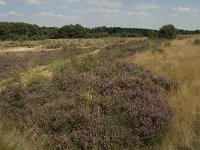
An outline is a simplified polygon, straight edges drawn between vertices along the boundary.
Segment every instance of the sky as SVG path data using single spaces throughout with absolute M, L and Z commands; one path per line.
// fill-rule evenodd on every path
M 167 24 L 171 24 L 175 25 L 178 29 L 190 29 L 188 30 L 200 29 L 200 0 L 0 0 L 0 21 L 17 22 L 24 22 L 29 23 L 36 24 L 40 26 L 55 26 L 60 27 L 67 24 L 80 24 L 85 27 L 89 27 L 104 26 L 113 27 L 117 26 L 122 27 L 141 28 L 158 29 L 163 25 Z

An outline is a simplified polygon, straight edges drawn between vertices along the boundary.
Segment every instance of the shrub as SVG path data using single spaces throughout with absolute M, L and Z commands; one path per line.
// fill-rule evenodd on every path
M 148 36 L 150 39 L 154 39 L 158 37 L 158 32 L 153 30 L 150 30 L 148 34 Z
M 194 45 L 200 45 L 200 39 L 198 38 L 194 40 Z
M 162 89 L 153 82 L 138 76 L 128 75 L 128 72 L 124 72 L 125 76 L 122 77 L 119 73 L 114 74 L 110 77 L 99 76 L 94 72 L 90 72 L 86 73 L 69 73 L 54 78 L 52 84 L 46 84 L 45 81 L 39 81 L 28 85 L 28 87 L 23 87 L 23 85 L 14 85 L 2 91 L 0 97 L 1 102 L 2 114 L 8 116 L 12 119 L 17 119 L 24 128 L 38 127 L 37 132 L 41 131 L 47 135 L 46 144 L 47 148 L 56 147 L 62 149 L 78 148 L 79 149 L 92 149 L 96 146 L 101 149 L 108 149 L 113 145 L 117 144 L 120 147 L 128 148 L 137 146 L 140 142 L 150 140 L 154 138 L 158 138 L 160 133 L 164 132 L 168 126 L 172 116 L 172 111 L 167 105 L 164 100 L 164 94 Z M 121 70 L 120 66 L 113 66 Z M 127 65 L 124 69 L 128 69 Z
M 172 39 L 176 38 L 177 33 L 177 29 L 172 25 L 171 24 L 169 25 L 164 25 L 164 26 L 160 28 L 159 33 L 159 37 L 161 38 Z

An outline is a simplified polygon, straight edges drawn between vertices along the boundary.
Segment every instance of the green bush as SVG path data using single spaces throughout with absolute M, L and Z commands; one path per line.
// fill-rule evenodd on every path
M 8 144 L 5 144 L 5 143 L 1 138 L 0 141 L 0 150 L 13 150 L 6 145 Z
M 164 26 L 160 28 L 159 32 L 159 36 L 160 38 L 169 39 L 175 39 L 177 35 L 177 29 L 173 26 L 175 25 L 168 24 L 170 25 L 164 25 Z
M 158 32 L 153 30 L 150 30 L 148 34 L 148 36 L 150 39 L 154 39 L 158 37 Z

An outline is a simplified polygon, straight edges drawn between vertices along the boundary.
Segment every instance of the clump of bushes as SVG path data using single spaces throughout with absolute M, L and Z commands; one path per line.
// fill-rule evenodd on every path
M 150 39 L 154 39 L 158 38 L 158 31 L 152 30 L 150 30 L 148 34 L 148 36 Z
M 173 26 L 175 25 L 168 24 L 170 25 L 164 25 L 164 26 L 160 28 L 159 32 L 159 36 L 160 38 L 169 39 L 175 39 L 177 35 L 177 29 Z

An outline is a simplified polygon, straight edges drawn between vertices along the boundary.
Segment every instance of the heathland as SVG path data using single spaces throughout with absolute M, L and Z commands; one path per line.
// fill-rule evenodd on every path
M 142 38 L 116 38 L 88 39 L 76 39 L 32 41 L 8 41 L 0 42 L 0 119 L 2 120 L 0 126 L 0 149 L 10 150 L 15 149 L 24 150 L 31 149 L 108 149 L 145 150 L 149 149 L 156 150 L 188 150 L 198 150 L 200 146 L 199 140 L 200 136 L 199 119 L 200 119 L 199 86 L 199 61 L 200 41 L 198 35 L 194 36 L 180 36 L 173 40 L 166 40 Z

